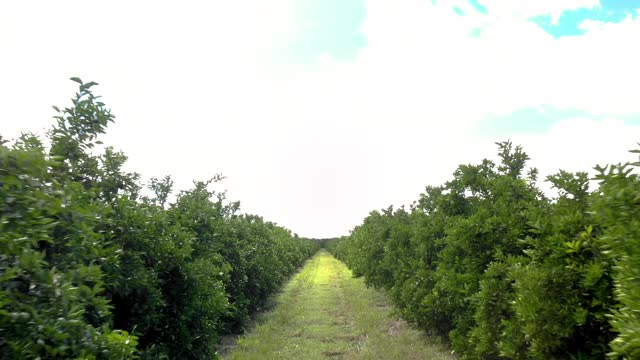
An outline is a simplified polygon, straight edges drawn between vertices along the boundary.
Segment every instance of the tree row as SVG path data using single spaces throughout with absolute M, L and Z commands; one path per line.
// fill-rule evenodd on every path
M 448 338 L 454 351 L 466 359 L 596 359 L 609 358 L 640 359 L 640 179 L 637 173 L 638 162 L 596 167 L 597 174 L 593 180 L 584 172 L 572 173 L 561 171 L 546 179 L 559 195 L 551 197 L 539 189 L 536 169 L 527 169 L 528 156 L 521 148 L 505 142 L 499 144 L 499 162 L 485 160 L 478 164 L 460 165 L 450 180 L 441 186 L 429 187 L 410 208 L 390 208 L 373 212 L 346 237 L 328 242 L 327 247 L 370 285 L 388 290 L 402 316 L 425 330 Z M 597 185 L 595 189 L 589 189 L 590 182 Z
M 227 201 L 224 193 L 211 190 L 211 183 L 221 180 L 220 175 L 208 181 L 196 181 L 191 189 L 179 192 L 172 203 L 168 205 L 173 183 L 169 177 L 152 180 L 145 195 L 137 174 L 122 171 L 127 156 L 108 147 L 101 151 L 98 138 L 115 118 L 91 89 L 96 83 L 85 83 L 74 77 L 80 87 L 70 106 L 63 109 L 55 107 L 55 124 L 43 140 L 28 132 L 10 143 L 0 138 L 0 358 L 5 359 L 203 359 L 216 357 L 216 344 L 219 335 L 241 331 L 251 315 L 263 307 L 266 300 L 318 247 L 316 242 L 298 237 L 286 229 L 255 216 L 239 213 L 239 203 Z

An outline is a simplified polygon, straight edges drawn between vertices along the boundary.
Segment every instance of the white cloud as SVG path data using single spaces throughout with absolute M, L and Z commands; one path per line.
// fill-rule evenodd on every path
M 480 2 L 485 5 L 490 13 L 503 17 L 510 18 L 516 18 L 521 20 L 525 20 L 535 16 L 550 15 L 553 22 L 557 22 L 562 13 L 568 10 L 590 9 L 602 6 L 599 0 L 581 0 L 565 1 L 543 0 L 534 1 L 522 0 L 514 0 L 506 2 L 499 0 L 484 0 Z
M 531 166 L 541 169 L 540 180 L 544 179 L 549 175 L 556 173 L 561 169 L 572 172 L 587 172 L 592 178 L 596 173 L 594 166 L 621 163 L 638 160 L 637 156 L 627 151 L 640 148 L 637 144 L 640 140 L 640 126 L 629 126 L 616 119 L 607 119 L 603 121 L 596 121 L 584 118 L 571 118 L 554 125 L 547 134 L 540 136 L 519 135 L 514 137 L 513 141 L 523 145 L 527 153 L 531 158 Z M 550 185 L 541 182 L 540 185 L 545 191 L 549 191 Z M 593 182 L 591 186 L 593 190 L 597 184 Z M 552 190 L 549 194 L 555 194 Z
M 231 197 L 243 201 L 243 207 L 309 236 L 331 236 L 345 233 L 372 209 L 414 201 L 425 185 L 445 182 L 458 164 L 494 156 L 496 139 L 481 138 L 473 133 L 473 124 L 490 113 L 506 114 L 521 108 L 546 104 L 561 108 L 575 108 L 611 117 L 610 121 L 598 122 L 588 119 L 566 119 L 541 136 L 514 136 L 545 174 L 561 168 L 587 170 L 597 163 L 629 158 L 627 152 L 640 137 L 639 129 L 614 120 L 617 114 L 640 113 L 640 103 L 633 97 L 640 75 L 634 68 L 640 59 L 631 46 L 640 33 L 637 19 L 604 26 L 589 24 L 586 36 L 556 40 L 528 20 L 529 16 L 563 11 L 568 3 L 485 2 L 490 15 L 469 12 L 464 18 L 453 13 L 450 4 L 439 6 L 419 0 L 366 1 L 367 17 L 361 28 L 368 42 L 351 62 L 341 63 L 324 54 L 314 66 L 285 64 L 282 48 L 297 37 L 296 1 L 278 2 L 280 7 L 256 0 L 223 3 L 191 2 L 177 6 L 162 2 L 91 4 L 80 2 L 60 4 L 40 3 L 42 11 L 35 13 L 21 3 L 0 5 L 0 98 L 9 100 L 0 107 L 0 133 L 15 135 L 18 130 L 37 129 L 50 124 L 50 104 L 64 104 L 75 88 L 66 78 L 76 75 L 103 83 L 98 89 L 118 117 L 106 140 L 130 155 L 130 168 L 151 176 L 174 175 L 179 188 L 222 171 Z M 571 2 L 572 8 L 596 6 L 595 1 Z M 483 28 L 480 38 L 470 36 L 475 28 Z

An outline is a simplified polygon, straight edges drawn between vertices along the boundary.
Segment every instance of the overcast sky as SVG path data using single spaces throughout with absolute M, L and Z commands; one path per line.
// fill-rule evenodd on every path
M 148 177 L 173 175 L 178 189 L 188 188 L 193 179 L 206 179 L 219 172 L 227 177 L 223 184 L 231 199 L 241 201 L 243 211 L 258 214 L 306 237 L 329 237 L 346 234 L 373 209 L 412 203 L 427 185 L 439 185 L 450 178 L 457 165 L 496 157 L 495 141 L 510 139 L 524 147 L 544 176 L 561 169 L 587 171 L 595 165 L 634 159 L 628 152 L 640 141 L 640 51 L 640 1 L 476 0 L 376 0 L 85 1 L 4 1 L 0 3 L 0 134 L 13 139 L 21 131 L 41 132 L 52 124 L 52 105 L 67 105 L 76 88 L 68 78 L 74 76 L 100 83 L 96 90 L 117 117 L 103 140 L 129 155 L 128 168 Z

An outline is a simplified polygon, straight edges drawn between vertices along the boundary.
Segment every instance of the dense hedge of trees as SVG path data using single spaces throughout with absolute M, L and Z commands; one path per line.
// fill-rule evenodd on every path
M 55 124 L 44 141 L 29 133 L 10 143 L 0 138 L 0 359 L 163 359 L 195 359 L 214 358 L 218 334 L 240 331 L 250 315 L 263 306 L 266 300 L 318 247 L 317 243 L 294 235 L 288 230 L 255 216 L 239 214 L 239 204 L 227 201 L 223 193 L 211 191 L 208 185 L 222 178 L 195 183 L 192 189 L 178 193 L 175 202 L 166 204 L 173 184 L 169 177 L 150 181 L 151 196 L 142 196 L 138 175 L 122 171 L 127 156 L 108 147 L 97 156 L 97 138 L 115 118 L 91 89 L 96 83 L 84 83 L 75 77 L 79 90 L 69 108 L 56 108 Z
M 410 208 L 391 208 L 372 212 L 349 236 L 328 243 L 327 247 L 370 285 L 388 290 L 403 317 L 425 329 L 448 337 L 455 352 L 467 359 L 595 359 L 609 358 L 640 359 L 640 179 L 635 171 L 640 164 L 620 164 L 597 168 L 598 188 L 590 192 L 588 174 L 561 172 L 546 178 L 559 194 L 550 200 L 536 185 L 537 173 L 534 168 L 526 171 L 527 156 L 521 148 L 506 142 L 499 144 L 499 164 L 485 159 L 481 164 L 459 166 L 450 181 L 439 187 L 429 187 Z

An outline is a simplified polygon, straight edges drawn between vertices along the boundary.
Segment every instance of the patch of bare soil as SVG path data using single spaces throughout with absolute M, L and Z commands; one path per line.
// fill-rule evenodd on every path
M 391 322 L 387 331 L 388 334 L 392 336 L 396 336 L 400 335 L 407 325 L 405 321 L 399 320 L 395 320 Z

